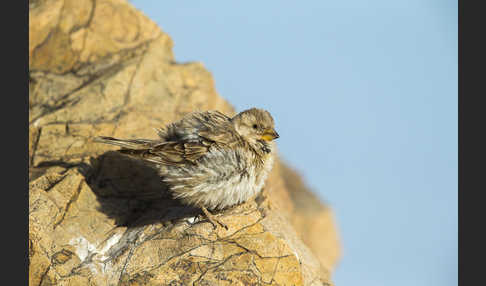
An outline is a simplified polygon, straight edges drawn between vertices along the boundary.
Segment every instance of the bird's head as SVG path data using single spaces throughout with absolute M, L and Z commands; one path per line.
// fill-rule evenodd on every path
M 270 152 L 270 142 L 280 137 L 274 128 L 274 120 L 268 111 L 262 109 L 252 108 L 241 112 L 232 118 L 232 122 L 236 131 L 252 145 L 261 145 L 265 152 Z

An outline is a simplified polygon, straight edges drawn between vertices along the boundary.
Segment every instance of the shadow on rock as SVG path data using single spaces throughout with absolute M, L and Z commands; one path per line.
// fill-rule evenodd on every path
M 86 178 L 86 181 L 96 195 L 100 205 L 99 210 L 115 220 L 116 226 L 125 226 L 132 227 L 145 225 L 161 222 L 165 224 L 174 222 L 187 217 L 193 217 L 201 213 L 199 209 L 184 205 L 179 201 L 172 197 L 155 168 L 139 160 L 131 158 L 113 151 L 110 151 L 98 157 L 91 159 L 91 167 L 82 171 Z

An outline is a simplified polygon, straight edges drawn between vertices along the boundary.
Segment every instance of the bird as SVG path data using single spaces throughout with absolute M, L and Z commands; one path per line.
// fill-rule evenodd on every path
M 266 179 L 273 166 L 275 153 L 275 139 L 279 138 L 273 118 L 269 112 L 263 109 L 255 108 L 250 108 L 230 117 L 217 110 L 200 111 L 188 113 L 181 119 L 156 130 L 159 139 L 121 139 L 105 136 L 96 137 L 94 141 L 102 143 L 116 145 L 122 148 L 117 152 L 154 164 L 163 182 L 167 185 L 172 196 L 186 204 L 201 209 L 205 215 L 215 228 L 219 225 L 228 229 L 226 225 L 218 220 L 211 212 L 219 211 L 245 202 L 259 193 L 262 189 Z

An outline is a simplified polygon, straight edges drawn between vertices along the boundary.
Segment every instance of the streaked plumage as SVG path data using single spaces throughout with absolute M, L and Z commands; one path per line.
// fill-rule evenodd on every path
M 206 212 L 205 208 L 217 210 L 244 202 L 261 191 L 266 178 L 273 165 L 273 139 L 279 138 L 274 128 L 274 122 L 270 113 L 262 109 L 253 108 L 242 112 L 231 118 L 218 111 L 195 112 L 187 115 L 179 121 L 170 124 L 158 130 L 159 139 L 155 140 L 143 139 L 129 139 L 125 140 L 108 137 L 98 137 L 95 141 L 116 145 L 123 147 L 119 152 L 140 158 L 155 164 L 163 180 L 168 184 L 173 195 L 177 198 L 188 204 L 202 208 Z

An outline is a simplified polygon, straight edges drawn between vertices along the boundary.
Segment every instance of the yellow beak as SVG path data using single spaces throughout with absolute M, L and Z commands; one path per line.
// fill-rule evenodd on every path
M 275 139 L 279 138 L 279 134 L 273 129 L 268 129 L 270 130 L 266 130 L 264 134 L 262 135 L 262 139 L 266 141 L 271 141 Z

